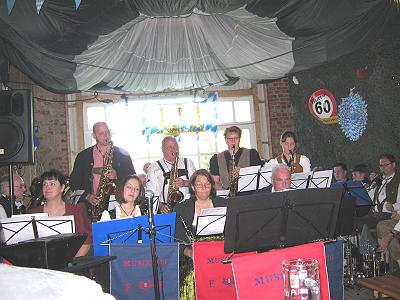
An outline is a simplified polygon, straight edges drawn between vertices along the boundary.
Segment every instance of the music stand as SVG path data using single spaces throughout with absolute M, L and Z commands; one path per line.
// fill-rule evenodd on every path
M 107 256 L 109 253 L 109 246 L 111 243 L 118 244 L 129 244 L 144 243 L 146 244 L 150 242 L 149 227 L 148 216 L 140 216 L 138 217 L 124 218 L 107 221 L 103 221 L 92 223 L 92 231 L 94 254 L 97 256 Z M 176 212 L 165 214 L 158 214 L 154 215 L 154 220 L 156 233 L 155 240 L 156 242 L 165 243 L 173 242 L 175 233 L 175 224 Z
M 202 209 L 200 216 L 197 217 L 197 221 L 196 234 L 197 237 L 202 236 L 220 235 L 223 234 L 226 217 L 226 207 L 215 207 L 217 208 Z
M 224 252 L 229 253 L 235 253 L 259 250 L 260 251 L 292 246 L 334 237 L 336 223 L 339 211 L 342 191 L 335 189 L 306 189 L 275 193 L 266 193 L 249 196 L 239 196 L 228 201 L 225 231 L 225 239 Z
M 249 167 L 241 168 L 238 180 L 238 193 L 257 190 L 259 189 L 260 177 L 260 170 L 261 166 L 251 166 Z
M 338 188 L 344 188 L 345 192 L 350 196 L 354 197 L 355 203 L 355 216 L 362 217 L 368 214 L 370 210 L 371 206 L 373 206 L 373 202 L 368 193 L 362 182 L 358 180 L 349 180 L 345 182 L 335 182 L 331 187 Z
M 29 240 L 5 246 L 0 248 L 0 256 L 5 258 L 13 264 L 18 266 L 29 267 L 53 269 L 57 270 L 66 267 L 73 258 L 83 244 L 87 237 L 87 233 L 65 233 L 46 237 Z

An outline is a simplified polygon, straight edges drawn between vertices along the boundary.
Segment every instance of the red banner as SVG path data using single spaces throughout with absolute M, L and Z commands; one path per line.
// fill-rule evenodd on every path
M 323 242 L 318 242 L 277 250 L 273 250 L 258 254 L 254 254 L 232 258 L 232 267 L 237 287 L 238 299 L 242 300 L 259 299 L 261 294 L 263 299 L 273 299 L 275 300 L 284 299 L 284 289 L 282 267 L 282 261 L 289 259 L 306 258 L 316 259 L 319 264 L 319 272 L 320 282 L 321 300 L 330 300 L 324 248 Z M 219 299 L 217 298 L 208 298 L 211 299 Z
M 228 255 L 224 253 L 224 241 L 212 241 L 210 242 L 195 242 L 193 246 L 194 258 L 194 269 L 196 288 L 196 299 L 199 300 L 220 299 L 229 300 L 236 300 L 236 289 L 233 276 L 231 264 L 224 264 L 221 262 L 227 259 Z

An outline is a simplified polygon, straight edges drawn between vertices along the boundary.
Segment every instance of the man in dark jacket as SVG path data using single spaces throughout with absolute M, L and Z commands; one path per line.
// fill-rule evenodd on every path
M 98 190 L 102 172 L 110 181 L 114 181 L 117 185 L 122 182 L 127 175 L 135 174 L 135 170 L 129 153 L 121 148 L 114 146 L 111 141 L 111 134 L 106 122 L 98 122 L 93 125 L 93 136 L 96 141 L 95 145 L 80 152 L 76 157 L 73 170 L 71 174 L 69 183 L 72 191 L 83 190 L 83 194 L 79 197 L 79 202 L 83 202 L 92 206 L 98 204 L 100 200 L 98 196 Z M 111 166 L 107 171 L 107 162 L 111 162 Z

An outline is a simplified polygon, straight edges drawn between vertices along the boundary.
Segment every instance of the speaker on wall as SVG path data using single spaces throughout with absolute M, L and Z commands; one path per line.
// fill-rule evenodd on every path
M 0 165 L 15 164 L 23 163 L 34 164 L 33 120 L 33 106 L 31 92 L 30 90 L 6 90 L 4 91 L 0 91 Z

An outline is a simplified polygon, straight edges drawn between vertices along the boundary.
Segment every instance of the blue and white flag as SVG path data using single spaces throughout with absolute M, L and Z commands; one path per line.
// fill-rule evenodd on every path
M 110 254 L 118 258 L 111 262 L 111 293 L 117 300 L 151 300 L 155 299 L 152 262 L 152 258 L 149 244 L 127 245 L 117 245 L 111 244 L 110 249 Z M 156 249 L 158 260 L 158 276 L 161 299 L 179 299 L 179 247 L 178 243 L 171 243 L 169 244 L 157 244 Z

